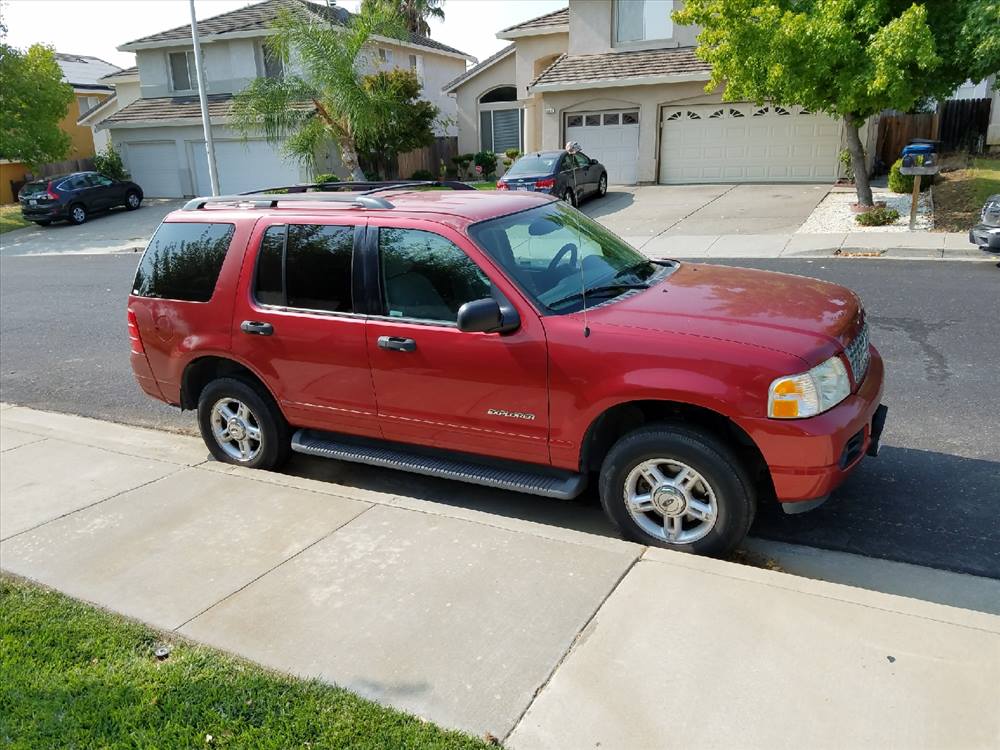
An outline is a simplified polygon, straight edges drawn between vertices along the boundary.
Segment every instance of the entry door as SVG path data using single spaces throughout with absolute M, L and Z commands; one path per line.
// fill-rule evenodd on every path
M 455 314 L 463 303 L 503 293 L 492 270 L 472 259 L 477 254 L 467 239 L 428 221 L 433 230 L 393 226 L 392 219 L 382 219 L 380 227 L 369 226 L 368 258 L 379 281 L 378 314 L 368 318 L 368 348 L 383 434 L 391 440 L 542 464 L 549 463 L 546 345 L 540 321 L 531 309 L 519 309 L 521 328 L 509 334 L 459 332 Z
M 251 238 L 251 251 L 246 255 L 240 292 L 236 298 L 231 349 L 265 379 L 292 425 L 379 438 L 376 407 L 367 354 L 364 316 L 353 312 L 352 275 L 353 254 L 364 235 L 364 220 L 339 219 L 320 223 L 281 223 L 278 219 L 259 222 Z

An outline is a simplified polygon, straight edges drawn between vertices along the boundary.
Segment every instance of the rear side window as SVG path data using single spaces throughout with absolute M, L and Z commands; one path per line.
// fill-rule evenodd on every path
M 259 303 L 303 309 L 350 313 L 353 309 L 351 294 L 351 270 L 354 230 L 354 226 L 312 225 L 269 226 L 263 237 L 257 263 L 255 286 L 255 297 Z
M 131 293 L 139 296 L 199 302 L 207 302 L 212 295 L 235 228 L 231 223 L 162 223 L 153 236 L 140 262 Z

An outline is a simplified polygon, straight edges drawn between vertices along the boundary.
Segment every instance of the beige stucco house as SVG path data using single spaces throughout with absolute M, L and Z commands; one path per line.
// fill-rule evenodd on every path
M 511 44 L 445 85 L 443 91 L 457 100 L 459 152 L 557 149 L 570 140 L 579 142 L 584 152 L 606 164 L 612 184 L 826 181 L 836 178 L 842 139 L 841 122 L 797 107 L 758 106 L 751 103 L 722 102 L 721 91 L 704 92 L 709 78 L 709 67 L 695 56 L 697 28 L 675 25 L 670 16 L 681 0 L 569 0 L 568 7 L 505 29 L 496 34 Z

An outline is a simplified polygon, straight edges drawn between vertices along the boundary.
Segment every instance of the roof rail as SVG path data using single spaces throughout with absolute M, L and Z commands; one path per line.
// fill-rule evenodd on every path
M 250 205 L 254 208 L 276 208 L 279 202 L 325 202 L 347 204 L 370 209 L 390 209 L 394 207 L 392 203 L 384 199 L 363 194 L 329 193 L 318 192 L 312 193 L 300 192 L 285 194 L 241 194 L 195 198 L 186 203 L 183 210 L 197 210 L 211 204 L 222 204 L 229 203 L 244 206 Z
M 349 181 L 301 184 L 288 186 L 278 186 L 242 193 L 242 195 L 252 195 L 264 193 L 274 193 L 278 191 L 289 194 L 309 192 L 329 192 L 343 190 L 364 194 L 398 188 L 417 187 L 442 187 L 454 190 L 476 190 L 471 185 L 457 181 L 415 180 L 389 180 L 385 181 Z

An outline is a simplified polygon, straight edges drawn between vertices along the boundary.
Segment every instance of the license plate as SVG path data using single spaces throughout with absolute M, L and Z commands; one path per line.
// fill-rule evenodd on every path
M 515 187 L 515 190 L 520 191 L 528 191 L 532 189 L 530 186 L 524 185 L 519 185 Z
M 36 206 L 37 204 L 37 200 L 33 199 L 30 199 L 29 201 L 29 205 L 32 206 Z

